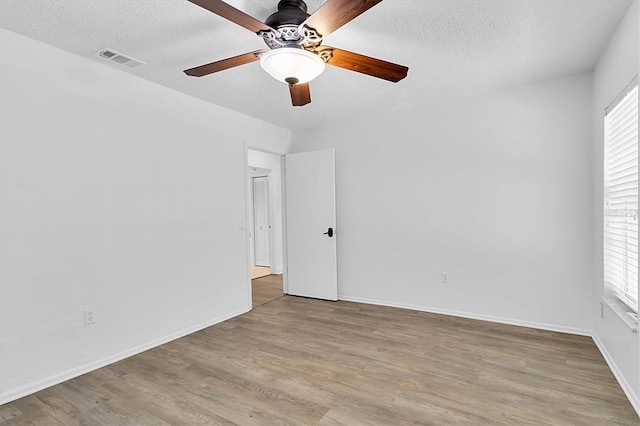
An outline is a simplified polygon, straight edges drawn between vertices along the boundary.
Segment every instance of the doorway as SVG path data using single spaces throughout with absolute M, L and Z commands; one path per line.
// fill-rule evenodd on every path
M 283 187 L 282 156 L 249 148 L 247 152 L 247 209 L 249 245 L 249 258 L 251 274 L 251 299 L 253 308 L 283 296 L 284 290 L 283 207 Z

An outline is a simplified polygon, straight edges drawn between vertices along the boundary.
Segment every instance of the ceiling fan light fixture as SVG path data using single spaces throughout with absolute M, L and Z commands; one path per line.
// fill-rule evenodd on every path
M 284 47 L 283 48 L 271 50 L 262 55 L 260 59 L 260 64 L 264 70 L 277 80 L 289 84 L 306 83 L 312 80 L 318 76 L 324 71 L 325 63 L 319 56 L 315 54 L 300 48 Z

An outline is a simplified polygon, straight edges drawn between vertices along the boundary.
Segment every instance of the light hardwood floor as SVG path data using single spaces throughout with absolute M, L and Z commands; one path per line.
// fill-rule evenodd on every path
M 359 425 L 364 424 L 471 424 L 638 425 L 640 421 L 590 338 L 406 310 L 344 302 L 329 302 L 286 296 L 262 305 L 246 314 L 14 402 L 0 407 L 0 422 L 3 426 L 17 424 L 269 424 Z
M 270 275 L 271 273 L 271 268 L 269 267 L 255 266 L 256 265 L 252 266 L 251 267 L 251 278 L 254 279 Z

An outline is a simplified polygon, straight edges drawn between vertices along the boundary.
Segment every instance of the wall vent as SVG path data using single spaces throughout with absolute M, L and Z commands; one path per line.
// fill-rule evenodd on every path
M 129 68 L 135 68 L 141 65 L 145 65 L 145 63 L 118 52 L 112 49 L 105 48 L 97 52 L 97 56 L 107 60 L 111 61 Z

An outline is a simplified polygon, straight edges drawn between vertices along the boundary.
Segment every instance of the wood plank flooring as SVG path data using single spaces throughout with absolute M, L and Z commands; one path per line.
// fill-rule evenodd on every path
M 254 308 L 268 302 L 281 297 L 284 295 L 283 290 L 283 275 L 268 275 L 260 278 L 252 279 L 252 307 Z
M 0 407 L 0 425 L 25 424 L 181 424 L 253 424 L 384 425 L 416 424 L 601 425 L 638 425 L 640 421 L 590 338 L 412 311 L 346 302 L 329 302 L 286 296 L 264 304 L 244 315 Z

